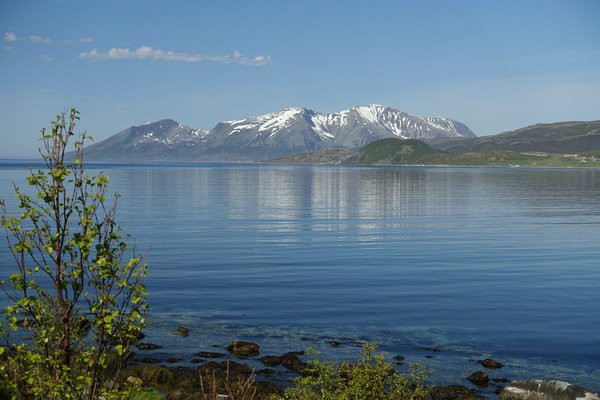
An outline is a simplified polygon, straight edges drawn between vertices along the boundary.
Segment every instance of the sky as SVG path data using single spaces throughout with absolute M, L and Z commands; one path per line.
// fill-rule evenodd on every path
M 0 158 L 33 157 L 37 152 L 39 132 L 57 114 L 73 106 L 81 110 L 81 126 L 97 141 L 147 120 L 170 118 L 192 127 L 210 129 L 219 121 L 245 118 L 291 107 L 306 107 L 321 112 L 337 112 L 357 105 L 384 104 L 418 116 L 447 116 L 465 123 L 479 136 L 494 134 L 541 122 L 600 120 L 600 0 L 491 1 L 467 0 L 443 1 L 260 1 L 182 1 L 0 0 Z

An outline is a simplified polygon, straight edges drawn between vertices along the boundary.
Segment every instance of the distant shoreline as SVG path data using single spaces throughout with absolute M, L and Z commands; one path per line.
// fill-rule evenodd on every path
M 540 166 L 522 165 L 511 166 L 475 165 L 435 164 L 363 164 L 341 163 L 302 163 L 265 161 L 243 162 L 184 162 L 162 161 L 134 161 L 130 162 L 112 161 L 86 161 L 86 165 L 94 169 L 99 166 L 106 166 L 111 168 L 120 167 L 146 167 L 150 168 L 173 167 L 196 167 L 219 166 L 304 166 L 327 167 L 361 167 L 376 168 L 380 167 L 385 168 L 477 168 L 496 169 L 559 170 L 591 170 L 600 169 L 600 165 L 554 166 Z M 42 161 L 30 159 L 0 159 L 0 168 L 11 166 L 31 167 L 44 166 Z

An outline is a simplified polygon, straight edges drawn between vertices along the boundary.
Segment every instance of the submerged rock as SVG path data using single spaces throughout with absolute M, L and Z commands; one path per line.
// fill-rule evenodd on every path
M 336 340 L 330 340 L 329 343 L 330 346 L 333 347 L 337 347 L 341 345 L 341 342 L 340 342 Z
M 542 380 L 523 380 L 513 382 L 504 388 L 499 395 L 499 400 L 600 400 L 599 394 L 592 391 L 592 390 L 574 385 L 567 382 L 552 380 L 548 381 Z
M 140 350 L 154 350 L 162 348 L 163 347 L 152 343 L 139 343 L 135 346 Z
M 261 369 L 256 371 L 256 374 L 270 375 L 275 373 L 276 372 L 275 370 L 270 368 L 265 368 L 267 369 Z
M 258 359 L 263 363 L 263 364 L 269 367 L 275 367 L 281 364 L 283 360 L 283 358 L 279 356 L 276 356 L 266 355 Z
M 196 357 L 207 358 L 220 358 L 225 357 L 225 353 L 211 352 L 202 351 L 202 352 L 193 353 L 192 356 Z
M 177 357 L 171 357 L 166 359 L 166 362 L 171 363 L 177 363 L 181 361 L 182 361 L 182 359 Z
M 182 337 L 186 337 L 189 336 L 189 329 L 185 327 L 181 326 L 176 329 L 176 330 Z
M 426 346 L 428 347 L 417 347 L 417 349 L 432 352 L 438 352 L 442 351 L 438 348 L 430 346 Z
M 468 380 L 475 385 L 483 387 L 483 386 L 487 386 L 489 382 L 489 375 L 483 371 L 479 371 L 472 374 L 466 378 Z
M 476 362 L 483 366 L 490 369 L 498 369 L 503 367 L 503 364 L 490 358 L 485 358 L 487 359 L 479 360 Z
M 231 354 L 237 357 L 251 357 L 259 355 L 259 345 L 253 342 L 236 340 L 231 342 L 226 348 Z

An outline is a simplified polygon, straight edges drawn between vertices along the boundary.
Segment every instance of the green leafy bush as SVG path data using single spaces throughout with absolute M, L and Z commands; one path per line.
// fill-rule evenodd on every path
M 146 292 L 143 281 L 148 269 L 115 221 L 118 195 L 112 203 L 107 200 L 108 177 L 101 173 L 90 177 L 83 167 L 83 146 L 87 133 L 75 134 L 75 126 L 79 118 L 77 110 L 71 110 L 56 117 L 49 132 L 42 130 L 40 153 L 46 168 L 31 172 L 27 180 L 29 191 L 15 186 L 19 215 L 9 215 L 4 201 L 0 202 L 2 210 L 2 222 L 17 269 L 1 286 L 10 301 L 0 331 L 5 344 L 0 349 L 3 359 L 0 365 L 0 387 L 11 392 L 12 398 L 69 399 L 94 399 L 115 390 L 117 376 L 128 354 L 128 348 L 135 343 L 146 320 L 147 309 Z M 74 157 L 72 162 L 66 161 L 67 147 L 74 138 Z M 112 359 L 110 369 L 107 360 L 109 353 Z
M 316 360 L 310 360 L 309 374 L 296 379 L 295 386 L 286 390 L 285 399 L 296 400 L 400 400 L 418 400 L 427 398 L 427 391 L 423 384 L 425 377 L 423 366 L 413 365 L 407 377 L 395 371 L 393 365 L 385 360 L 383 354 L 374 354 L 377 345 L 365 344 L 362 356 L 357 364 L 328 362 L 323 362 Z

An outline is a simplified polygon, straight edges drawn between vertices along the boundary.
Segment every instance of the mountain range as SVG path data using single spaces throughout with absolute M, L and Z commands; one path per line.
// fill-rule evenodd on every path
M 356 148 L 383 138 L 419 139 L 426 140 L 456 138 L 476 138 L 475 134 L 463 123 L 444 117 L 417 117 L 393 108 L 380 105 L 366 105 L 330 114 L 319 113 L 307 108 L 289 108 L 269 114 L 244 119 L 220 122 L 211 130 L 195 129 L 169 119 L 146 122 L 138 126 L 132 126 L 100 142 L 85 147 L 85 159 L 95 161 L 144 162 L 161 161 L 184 162 L 198 162 L 213 161 L 230 162 L 266 160 L 293 154 L 329 149 Z

